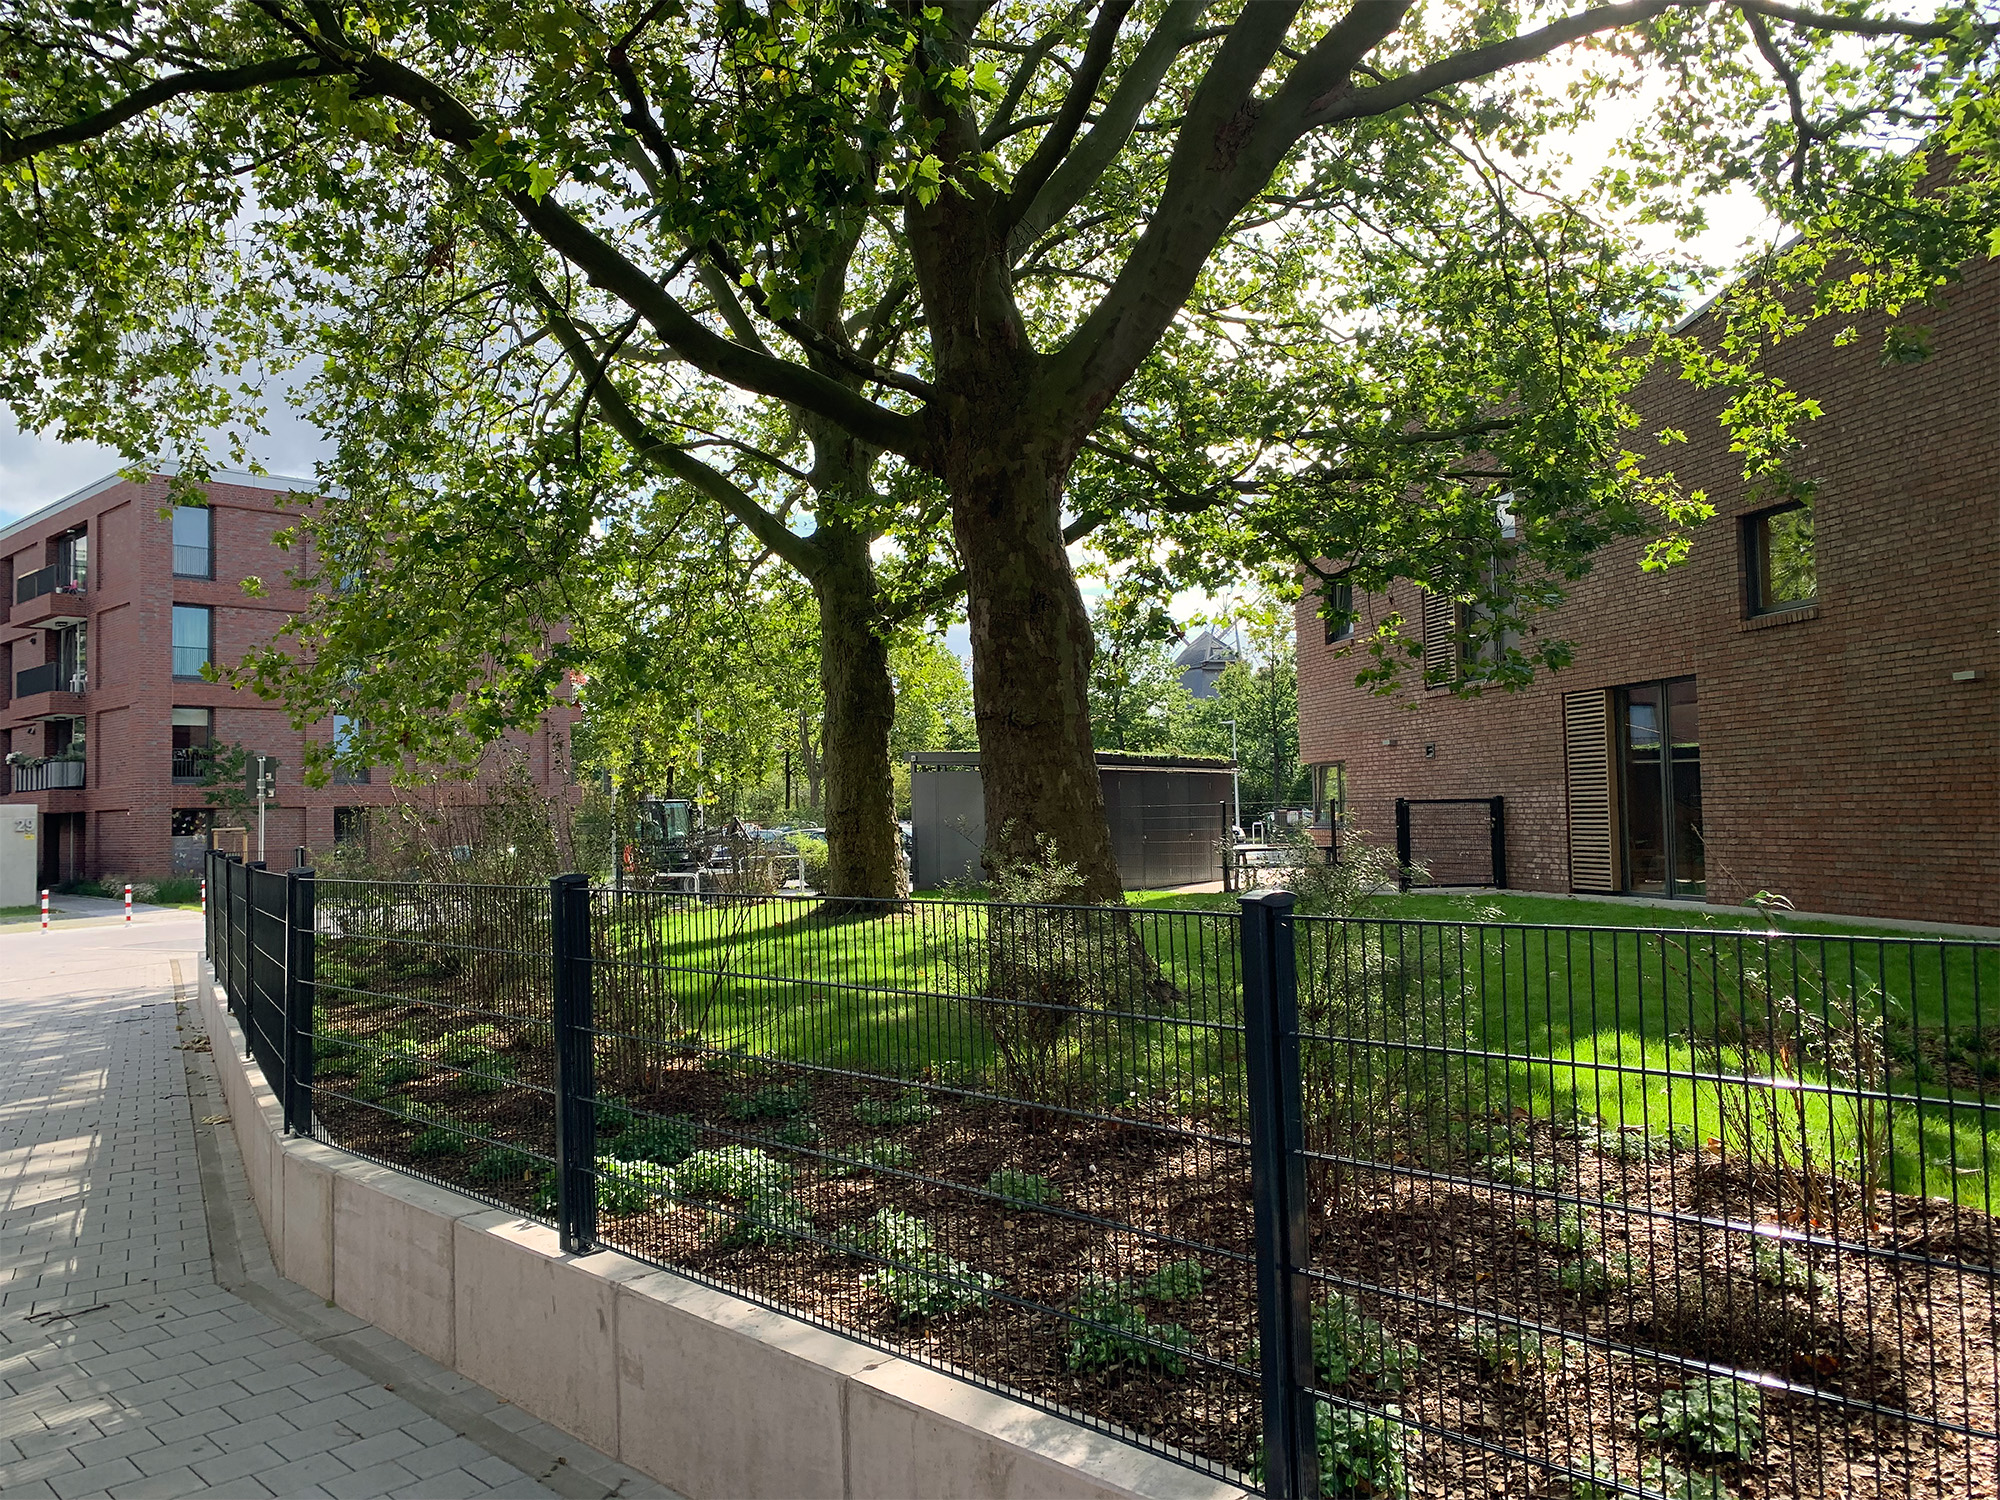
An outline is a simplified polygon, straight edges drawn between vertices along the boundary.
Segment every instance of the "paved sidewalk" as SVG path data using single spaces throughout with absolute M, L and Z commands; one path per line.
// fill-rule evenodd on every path
M 7 1499 L 147 1496 L 666 1496 L 670 1493 L 274 1275 L 190 1006 L 198 979 L 199 917 L 176 922 L 0 936 L 0 1493 Z

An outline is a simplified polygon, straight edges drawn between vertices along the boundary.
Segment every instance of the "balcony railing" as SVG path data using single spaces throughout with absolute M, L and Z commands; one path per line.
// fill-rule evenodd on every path
M 183 646 L 177 645 L 172 648 L 172 675 L 177 678 L 200 678 L 210 659 L 208 647 L 204 646 Z
M 213 555 L 212 548 L 174 544 L 173 549 L 173 575 L 179 578 L 208 579 L 213 577 Z
M 84 593 L 85 581 L 76 576 L 72 567 L 59 563 L 50 565 L 19 577 L 15 585 L 15 605 L 24 604 L 43 595 L 56 592 Z
M 82 789 L 86 785 L 85 762 L 79 758 L 53 758 L 30 764 L 17 764 L 12 767 L 12 792 L 18 793 L 65 789 Z
M 204 780 L 212 763 L 212 752 L 206 746 L 172 750 L 172 779 L 178 783 L 197 783 Z
M 22 697 L 38 693 L 61 691 L 83 693 L 87 686 L 87 673 L 75 670 L 66 675 L 63 665 L 58 662 L 51 662 L 16 673 L 15 696 Z

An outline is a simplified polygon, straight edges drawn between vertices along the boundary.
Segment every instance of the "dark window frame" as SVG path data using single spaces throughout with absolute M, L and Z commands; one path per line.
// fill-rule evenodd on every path
M 1326 626 L 1326 645 L 1337 645 L 1353 639 L 1356 633 L 1357 618 L 1353 603 L 1353 586 L 1348 574 L 1344 572 L 1324 581 L 1321 614 Z
M 170 652 L 173 656 L 171 677 L 181 681 L 205 681 L 199 669 L 192 673 L 185 673 L 179 670 L 181 663 L 177 656 L 179 652 L 196 648 L 182 646 L 172 640 L 172 623 L 180 610 L 199 611 L 206 617 L 206 628 L 202 666 L 211 665 L 215 659 L 216 648 L 215 627 L 215 611 L 212 606 L 184 604 L 177 601 L 170 606 Z
M 179 579 L 210 580 L 214 579 L 215 532 L 213 507 L 207 506 L 175 505 L 172 509 L 169 522 L 169 542 L 172 561 L 172 576 Z M 199 512 L 204 518 L 205 539 L 199 548 L 177 541 L 179 518 L 183 512 Z M 201 552 L 201 571 L 190 571 L 183 568 L 183 561 L 192 562 L 192 558 L 183 559 L 182 553 L 192 553 Z
M 1812 541 L 1813 591 L 1810 597 L 1790 600 L 1771 600 L 1765 597 L 1769 586 L 1769 523 L 1777 517 L 1800 511 L 1810 513 L 1813 507 L 1809 501 L 1791 501 L 1750 512 L 1741 517 L 1739 534 L 1743 566 L 1742 577 L 1744 618 L 1759 618 L 1813 608 L 1819 604 L 1817 540 L 1816 530 Z

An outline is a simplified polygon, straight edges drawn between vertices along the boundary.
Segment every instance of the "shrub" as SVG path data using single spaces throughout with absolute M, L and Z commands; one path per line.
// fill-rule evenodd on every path
M 506 1181 L 520 1181 L 539 1170 L 547 1170 L 546 1165 L 527 1153 L 511 1148 L 497 1147 L 483 1150 L 473 1158 L 467 1168 L 467 1175 L 473 1182 L 494 1183 Z
M 946 1315 L 985 1304 L 989 1293 L 1000 1285 L 998 1277 L 973 1271 L 966 1263 L 935 1252 L 925 1252 L 915 1265 L 882 1266 L 863 1274 L 863 1285 L 883 1295 L 890 1302 L 899 1320 Z
M 357 1070 L 357 1081 L 363 1087 L 377 1092 L 375 1097 L 379 1098 L 382 1091 L 399 1087 L 427 1076 L 431 1069 L 430 1061 L 413 1041 L 406 1039 L 392 1039 L 376 1044 L 374 1051 L 363 1060 Z
M 733 1119 L 748 1120 L 761 1118 L 788 1119 L 803 1113 L 809 1105 L 809 1089 L 803 1081 L 789 1085 L 771 1084 L 748 1094 L 731 1094 L 724 1099 L 725 1110 Z
M 1569 1356 L 1572 1341 L 1560 1335 L 1542 1333 L 1492 1319 L 1475 1317 L 1459 1325 L 1456 1331 L 1458 1337 L 1469 1345 L 1481 1362 L 1505 1378 L 1561 1368 Z
M 771 1139 L 778 1143 L 795 1147 L 810 1147 L 818 1144 L 823 1135 L 815 1121 L 803 1116 L 786 1121 L 771 1132 Z
M 452 1079 L 454 1086 L 467 1093 L 489 1093 L 497 1091 L 518 1078 L 518 1067 L 514 1060 L 489 1047 L 447 1039 L 439 1057 L 446 1063 L 459 1070 Z
M 792 1170 L 788 1165 L 753 1147 L 734 1146 L 693 1152 L 670 1172 L 675 1192 L 694 1200 L 748 1199 L 787 1192 L 792 1182 Z
M 927 1122 L 935 1113 L 934 1107 L 926 1103 L 919 1089 L 910 1088 L 896 1100 L 880 1103 L 867 1093 L 853 1106 L 852 1115 L 858 1123 L 871 1128 L 897 1128 Z
M 314 1071 L 318 1077 L 336 1078 L 352 1076 L 360 1069 L 365 1059 L 359 1048 L 365 1045 L 365 1039 L 353 1033 L 323 1026 L 316 1029 L 313 1041 Z
M 1636 1485 L 1646 1500 L 1731 1500 L 1730 1492 L 1717 1477 L 1710 1475 L 1693 1475 L 1655 1459 L 1643 1467 Z M 1573 1500 L 1623 1500 L 1630 1492 L 1631 1480 L 1622 1480 L 1614 1466 L 1599 1459 L 1591 1464 L 1594 1479 L 1572 1479 L 1570 1489 Z
M 693 1154 L 698 1136 L 697 1127 L 684 1116 L 665 1119 L 649 1118 L 630 1123 L 616 1135 L 617 1154 L 626 1160 L 644 1161 L 664 1166 L 677 1166 Z
M 987 1180 L 986 1187 L 989 1192 L 1013 1202 L 1035 1205 L 1051 1205 L 1059 1201 L 1059 1193 L 1047 1177 L 1022 1171 L 1002 1168 L 994 1171 Z
M 1793 1291 L 1809 1296 L 1816 1294 L 1821 1288 L 1821 1279 L 1803 1249 L 1777 1244 L 1757 1244 L 1752 1253 L 1757 1278 L 1770 1286 L 1786 1291 Z
M 668 1191 L 670 1174 L 667 1170 L 651 1163 L 601 1155 L 596 1158 L 596 1193 L 600 1210 L 613 1214 L 632 1214 L 645 1212 Z
M 1757 1386 L 1734 1378 L 1697 1376 L 1680 1390 L 1664 1393 L 1657 1411 L 1641 1419 L 1640 1427 L 1648 1436 L 1684 1448 L 1700 1457 L 1750 1459 L 1762 1435 L 1761 1392 Z
M 1316 1427 L 1321 1492 L 1328 1497 L 1387 1497 L 1391 1500 L 1402 1500 L 1409 1494 L 1405 1456 L 1409 1443 L 1408 1431 L 1396 1420 L 1400 1409 L 1390 1405 L 1379 1414 L 1317 1402 Z
M 459 1154 L 467 1146 L 468 1140 L 462 1129 L 454 1123 L 441 1119 L 416 1135 L 412 1140 L 409 1148 L 411 1155 L 418 1157 Z
M 829 1175 L 840 1177 L 851 1176 L 870 1167 L 876 1167 L 907 1171 L 914 1165 L 914 1151 L 906 1144 L 887 1137 L 880 1137 L 844 1149 L 853 1159 L 852 1163 L 836 1163 L 829 1167 Z
M 1640 1487 L 1649 1500 L 1732 1500 L 1730 1492 L 1717 1476 L 1690 1474 L 1662 1461 L 1654 1460 L 1643 1468 L 1640 1477 Z
M 679 1165 L 660 1174 L 663 1184 L 681 1197 L 715 1206 L 717 1243 L 726 1246 L 781 1243 L 811 1232 L 810 1212 L 791 1195 L 792 1168 L 757 1148 L 734 1146 L 695 1152 Z
M 1553 1273 L 1554 1280 L 1561 1289 L 1578 1295 L 1593 1296 L 1604 1294 L 1613 1289 L 1629 1286 L 1642 1267 L 1642 1263 L 1634 1256 L 1624 1253 L 1590 1257 L 1557 1267 Z
M 596 1101 L 596 1124 L 599 1137 L 617 1136 L 636 1123 L 637 1117 L 627 1102 L 615 1096 L 607 1096 Z
M 1071 1368 L 1082 1370 L 1113 1367 L 1154 1365 L 1171 1374 L 1185 1375 L 1186 1363 L 1181 1352 L 1195 1346 L 1194 1336 L 1178 1324 L 1151 1323 L 1131 1299 L 1133 1289 L 1127 1283 L 1105 1276 L 1088 1276 L 1080 1286 L 1073 1306 L 1078 1317 L 1089 1321 L 1072 1324 L 1066 1360 Z
M 802 859 L 805 885 L 812 890 L 821 891 L 825 889 L 829 868 L 829 849 L 826 841 L 806 835 L 793 835 L 791 841 L 794 850 Z
M 1139 1294 L 1160 1301 L 1177 1301 L 1199 1296 L 1206 1278 L 1203 1268 L 1197 1260 L 1186 1259 L 1161 1266 L 1138 1284 Z
M 1601 1238 L 1580 1206 L 1572 1204 L 1557 1205 L 1555 1212 L 1538 1211 L 1517 1220 L 1517 1226 L 1530 1240 L 1554 1249 L 1575 1253 L 1594 1250 L 1601 1244 Z
M 1561 1184 L 1561 1172 L 1556 1163 L 1519 1155 L 1497 1155 L 1480 1162 L 1478 1169 L 1495 1182 L 1518 1187 L 1553 1190 Z
M 984 1304 L 989 1293 L 1000 1285 L 998 1277 L 973 1271 L 965 1262 L 944 1255 L 934 1248 L 930 1227 L 917 1215 L 884 1208 L 863 1226 L 841 1237 L 850 1248 L 895 1261 L 863 1273 L 862 1284 L 888 1299 L 898 1320 L 945 1315 Z
M 1354 1381 L 1384 1391 L 1401 1389 L 1420 1361 L 1420 1352 L 1414 1345 L 1390 1336 L 1381 1323 L 1365 1315 L 1358 1301 L 1337 1292 L 1319 1304 L 1313 1312 L 1312 1333 L 1314 1364 L 1320 1378 L 1330 1386 Z

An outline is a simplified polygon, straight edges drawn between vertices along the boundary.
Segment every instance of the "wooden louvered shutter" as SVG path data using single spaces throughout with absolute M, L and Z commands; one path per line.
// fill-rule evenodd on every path
M 1565 765 L 1567 778 L 1570 889 L 1579 892 L 1613 892 L 1619 889 L 1618 850 L 1612 756 L 1612 694 L 1603 690 L 1569 693 L 1563 696 Z
M 1427 688 L 1450 687 L 1458 681 L 1460 640 L 1458 607 L 1450 597 L 1426 592 L 1422 594 L 1422 636 L 1424 681 Z

